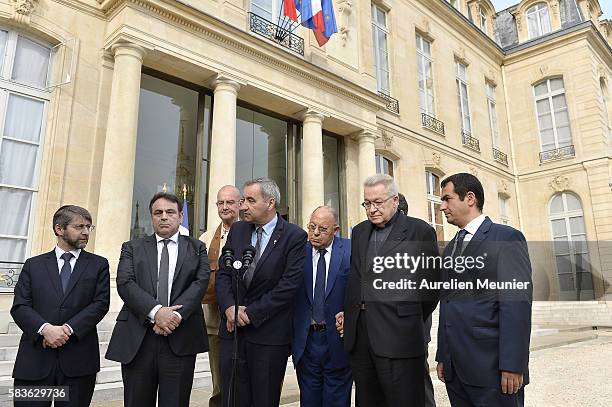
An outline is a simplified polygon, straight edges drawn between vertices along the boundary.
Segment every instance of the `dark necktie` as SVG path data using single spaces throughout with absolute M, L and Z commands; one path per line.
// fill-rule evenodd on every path
M 326 275 L 326 266 L 325 255 L 327 251 L 326 249 L 318 249 L 319 257 L 317 264 L 316 277 L 314 292 L 313 307 L 312 317 L 315 323 L 321 323 L 325 321 L 325 297 Z
M 249 287 L 252 280 L 257 263 L 261 255 L 261 247 L 263 232 L 263 227 L 259 226 L 256 230 L 256 236 L 257 234 L 255 249 L 255 254 L 253 262 L 249 266 L 249 267 L 245 273 L 244 277 L 244 281 L 247 288 Z
M 64 262 L 60 271 L 60 278 L 62 286 L 62 292 L 65 294 L 71 275 L 72 270 L 70 260 L 74 257 L 72 253 L 66 252 L 60 256 L 62 260 L 63 258 Z
M 169 269 L 169 254 L 168 247 L 169 239 L 162 240 L 164 246 L 161 254 L 160 265 L 159 263 L 158 283 L 157 298 L 162 306 L 168 306 L 168 291 Z
M 455 248 L 453 253 L 453 257 L 456 257 L 462 254 L 464 239 L 468 232 L 464 229 L 460 229 L 457 235 L 457 237 L 455 243 Z

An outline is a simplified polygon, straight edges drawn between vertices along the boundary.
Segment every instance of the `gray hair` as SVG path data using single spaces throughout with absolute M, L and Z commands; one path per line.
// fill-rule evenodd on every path
M 386 189 L 390 196 L 394 196 L 398 195 L 398 188 L 393 177 L 389 175 L 385 174 L 377 174 L 369 177 L 365 180 L 363 186 L 366 187 L 373 187 L 377 185 L 384 185 Z
M 53 216 L 53 222 L 52 227 L 55 235 L 57 236 L 57 233 L 55 231 L 55 225 L 60 225 L 64 230 L 67 226 L 75 217 L 80 216 L 87 220 L 87 221 L 92 222 L 92 217 L 88 210 L 82 207 L 74 205 L 66 205 L 61 207 L 57 210 Z
M 318 206 L 311 214 L 311 218 L 314 213 L 320 209 L 324 209 L 330 212 L 332 215 L 334 219 L 335 224 L 337 225 L 339 224 L 339 220 L 338 211 L 334 208 L 330 206 L 326 205 L 320 205 L 322 206 Z
M 277 184 L 272 179 L 263 177 L 262 178 L 258 178 L 245 182 L 243 189 L 247 187 L 252 185 L 259 184 L 261 188 L 262 195 L 264 199 L 274 199 L 275 203 L 275 207 L 278 208 L 280 204 L 281 195 L 280 194 L 280 190 Z

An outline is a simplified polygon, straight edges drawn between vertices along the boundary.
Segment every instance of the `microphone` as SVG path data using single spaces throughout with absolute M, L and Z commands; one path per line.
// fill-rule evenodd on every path
M 244 267 L 247 268 L 250 266 L 254 259 L 255 254 L 256 250 L 255 249 L 251 244 L 244 249 L 243 253 L 242 262 Z
M 232 248 L 227 246 L 223 246 L 221 258 L 225 268 L 231 268 L 234 260 L 234 252 Z

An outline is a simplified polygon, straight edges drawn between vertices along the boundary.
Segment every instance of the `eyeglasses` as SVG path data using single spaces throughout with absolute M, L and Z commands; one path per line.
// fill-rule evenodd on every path
M 217 201 L 216 203 L 217 207 L 223 207 L 224 205 L 231 206 L 235 205 L 238 202 L 234 200 L 228 200 L 226 201 Z
M 374 209 L 380 209 L 382 205 L 388 201 L 389 200 L 395 197 L 397 195 L 393 195 L 382 201 L 377 201 L 373 202 L 365 201 L 361 204 L 364 208 L 368 210 L 372 207 L 374 207 Z
M 309 231 L 314 232 L 318 229 L 319 233 L 324 234 L 326 234 L 331 229 L 328 227 L 322 226 L 318 226 L 312 223 L 311 223 L 307 225 L 307 227 Z
M 70 224 L 73 228 L 79 231 L 86 229 L 91 232 L 95 230 L 95 225 L 87 224 L 77 224 L 79 225 Z

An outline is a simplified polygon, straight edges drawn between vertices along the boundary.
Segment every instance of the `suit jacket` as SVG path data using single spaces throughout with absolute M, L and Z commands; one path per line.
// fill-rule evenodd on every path
M 372 280 L 372 268 L 365 263 L 370 237 L 374 227 L 370 221 L 366 220 L 353 228 L 351 255 L 351 264 L 346 291 L 344 311 L 344 344 L 347 351 L 352 351 L 356 343 L 357 323 L 360 312 L 367 313 L 367 326 L 370 342 L 376 355 L 389 358 L 409 358 L 423 356 L 427 350 L 427 343 L 424 322 L 437 306 L 437 296 L 435 292 L 430 293 L 428 298 L 418 301 L 375 301 L 371 298 L 365 298 L 366 311 L 360 311 L 362 299 L 362 288 Z M 378 254 L 380 256 L 394 256 L 399 252 L 402 256 L 406 251 L 409 256 L 422 256 L 435 257 L 439 256 L 434 229 L 424 221 L 399 213 L 392 230 Z M 416 275 L 421 274 L 423 278 L 438 279 L 437 270 L 417 270 Z
M 325 293 L 325 312 L 326 334 L 332 367 L 336 369 L 342 369 L 350 366 L 344 347 L 343 341 L 335 327 L 335 315 L 344 309 L 345 288 L 350 267 L 350 241 L 339 237 L 335 237 L 332 246 L 331 258 L 328 270 Z M 312 319 L 313 295 L 313 271 L 313 266 L 312 245 L 307 243 L 305 249 L 305 257 L 302 283 L 296 294 L 293 324 L 293 333 L 292 352 L 294 366 L 297 366 L 304 352 Z
M 131 362 L 137 354 L 147 330 L 153 327 L 147 316 L 155 306 L 160 304 L 157 298 L 158 258 L 156 236 L 153 235 L 123 243 L 117 273 L 117 290 L 124 304 L 118 315 L 105 358 L 126 364 Z M 178 254 L 170 298 L 169 305 L 183 305 L 177 312 L 183 317 L 181 323 L 168 337 L 169 345 L 173 353 L 179 357 L 208 351 L 208 341 L 202 311 L 201 300 L 208 283 L 209 265 L 205 246 L 201 241 L 179 234 L 178 247 Z
M 13 377 L 22 380 L 39 380 L 48 376 L 57 360 L 62 371 L 67 377 L 76 377 L 94 374 L 100 370 L 99 342 L 96 327 L 108 311 L 110 300 L 110 281 L 108 261 L 104 258 L 82 250 L 74 266 L 65 295 L 62 290 L 55 250 L 26 260 L 15 288 L 11 315 L 23 332 L 14 366 Z M 43 336 L 38 334 L 38 330 L 46 322 L 55 325 L 69 324 L 74 332 L 63 346 L 57 349 L 42 348 Z
M 454 290 L 444 290 L 442 294 L 438 335 L 437 361 L 444 363 L 446 380 L 453 380 L 451 362 L 460 380 L 472 386 L 491 387 L 500 387 L 500 370 L 524 373 L 524 384 L 529 383 L 528 370 L 529 349 L 531 325 L 531 290 L 519 295 L 510 295 L 505 298 L 503 293 L 481 289 L 470 292 Z M 481 269 L 474 268 L 468 269 L 460 274 L 464 279 L 470 281 L 487 278 L 503 281 L 531 281 L 531 267 L 525 239 L 521 232 L 511 227 L 493 223 L 487 216 L 474 236 L 464 247 L 462 255 L 476 257 L 486 254 L 485 268 Z M 445 270 L 443 274 L 444 280 L 449 281 L 457 275 L 453 270 Z M 444 255 L 450 257 L 454 244 L 454 238 L 446 247 Z
M 267 345 L 286 345 L 291 342 L 293 309 L 295 293 L 302 281 L 303 265 L 305 256 L 304 249 L 307 235 L 301 228 L 287 222 L 278 215 L 277 224 L 257 264 L 248 290 L 241 278 L 239 284 L 240 304 L 246 306 L 246 311 L 251 323 L 244 327 L 239 327 L 239 334 L 252 343 Z M 227 332 L 225 310 L 234 304 L 233 270 L 221 266 L 216 285 L 218 302 L 221 313 L 221 321 L 219 329 L 219 337 L 228 339 L 233 337 L 233 333 Z M 253 224 L 241 221 L 233 224 L 228 235 L 226 246 L 232 248 L 237 259 L 242 257 L 243 250 L 251 244 L 251 236 L 254 229 Z

